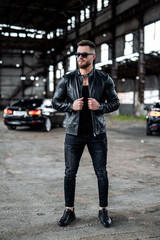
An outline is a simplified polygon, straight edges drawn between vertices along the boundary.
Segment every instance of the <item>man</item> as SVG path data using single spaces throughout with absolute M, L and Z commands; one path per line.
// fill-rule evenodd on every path
M 65 203 L 65 210 L 63 215 L 59 222 L 59 226 L 66 226 L 72 221 L 76 219 L 74 208 L 75 186 L 75 182 L 80 160 L 85 146 L 86 144 L 92 159 L 94 169 L 98 180 L 99 200 L 99 215 L 100 223 L 105 227 L 109 227 L 111 224 L 111 220 L 108 214 L 107 208 L 108 204 L 108 180 L 106 168 L 107 160 L 107 143 L 105 119 L 105 113 L 109 113 L 118 109 L 119 105 L 119 100 L 115 91 L 113 81 L 108 74 L 98 71 L 93 68 L 93 62 L 96 57 L 95 50 L 95 44 L 88 40 L 84 40 L 78 43 L 76 56 L 79 69 L 68 74 L 61 79 L 58 85 L 52 101 L 53 107 L 58 110 L 66 112 L 66 127 L 65 150 L 65 174 L 64 181 Z

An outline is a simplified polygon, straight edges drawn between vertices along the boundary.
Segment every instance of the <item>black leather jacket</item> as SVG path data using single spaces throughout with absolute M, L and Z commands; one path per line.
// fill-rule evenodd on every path
M 101 110 L 91 111 L 92 116 L 92 120 L 94 135 L 97 135 L 106 132 L 106 128 L 105 113 L 109 113 L 114 111 L 118 109 L 120 105 L 115 89 L 115 86 L 113 81 L 109 75 L 103 72 L 94 69 L 88 76 L 88 80 L 89 96 L 96 99 L 100 104 L 103 109 Z M 76 70 L 62 77 L 56 89 L 52 102 L 53 107 L 57 110 L 66 112 L 66 133 L 74 135 L 78 135 L 79 120 L 80 116 L 80 112 L 72 110 L 72 105 L 75 100 L 82 97 L 83 76 L 80 74 L 79 70 Z

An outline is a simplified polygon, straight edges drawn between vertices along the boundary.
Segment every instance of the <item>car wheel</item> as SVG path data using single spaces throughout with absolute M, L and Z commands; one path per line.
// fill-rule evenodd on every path
M 16 128 L 16 126 L 7 126 L 9 130 L 15 130 Z
M 48 116 L 45 120 L 44 127 L 44 131 L 48 132 L 51 131 L 51 125 L 52 127 L 51 122 L 51 120 Z

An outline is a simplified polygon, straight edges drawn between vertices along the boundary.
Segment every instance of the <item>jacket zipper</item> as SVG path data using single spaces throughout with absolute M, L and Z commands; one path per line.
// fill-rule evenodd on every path
M 95 128 L 93 118 L 93 112 L 91 110 L 91 115 L 93 128 L 93 136 L 96 137 Z
M 91 109 L 91 116 L 92 120 L 93 132 L 93 136 L 96 137 L 95 128 L 93 117 L 93 111 Z M 90 88 L 87 89 L 89 90 L 89 97 L 91 97 L 90 90 Z M 89 76 L 88 78 L 88 87 L 89 87 Z
M 77 126 L 79 126 L 80 115 L 80 111 L 78 111 L 78 121 Z M 81 87 L 81 92 L 79 94 L 80 99 L 82 97 L 82 93 L 83 83 L 83 81 Z

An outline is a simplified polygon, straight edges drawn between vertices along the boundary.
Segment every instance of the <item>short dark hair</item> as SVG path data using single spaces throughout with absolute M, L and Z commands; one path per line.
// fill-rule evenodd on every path
M 90 48 L 91 50 L 92 48 L 95 52 L 96 46 L 92 41 L 88 40 L 84 40 L 80 41 L 77 45 L 77 47 L 82 46 L 89 46 Z

